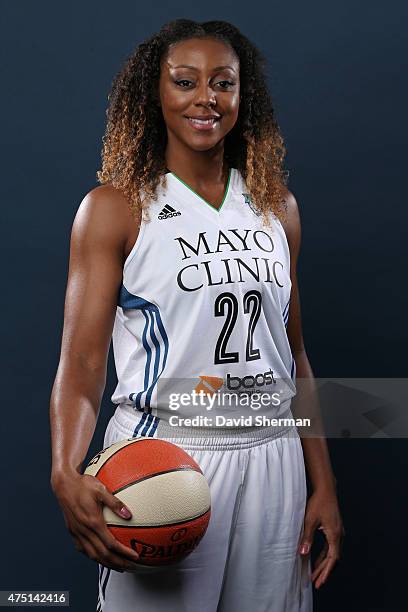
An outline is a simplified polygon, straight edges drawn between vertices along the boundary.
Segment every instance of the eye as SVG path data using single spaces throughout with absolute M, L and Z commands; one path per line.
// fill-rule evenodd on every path
M 178 85 L 183 88 L 186 88 L 193 82 L 187 79 L 180 79 L 182 80 L 177 80 L 175 81 L 176 85 Z
M 235 83 L 227 80 L 223 80 L 216 83 L 222 87 L 220 88 L 227 89 L 235 85 Z

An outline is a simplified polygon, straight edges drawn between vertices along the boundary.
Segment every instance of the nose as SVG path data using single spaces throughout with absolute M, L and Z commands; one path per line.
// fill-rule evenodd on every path
M 206 107 L 215 106 L 216 104 L 216 98 L 215 93 L 209 84 L 204 82 L 198 87 L 196 91 L 197 93 L 195 101 L 195 105 L 199 106 L 201 105 Z

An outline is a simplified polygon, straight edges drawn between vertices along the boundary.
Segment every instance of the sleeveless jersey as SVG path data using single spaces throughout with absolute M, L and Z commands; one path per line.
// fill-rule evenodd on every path
M 208 203 L 172 172 L 166 173 L 166 185 L 157 189 L 157 200 L 149 204 L 150 221 L 142 219 L 138 237 L 124 265 L 122 286 L 119 293 L 112 339 L 118 383 L 112 397 L 112 402 L 141 412 L 152 432 L 160 419 L 168 420 L 175 410 L 178 417 L 208 412 L 211 408 L 195 408 L 190 402 L 180 405 L 181 394 L 195 392 L 209 398 L 215 395 L 234 393 L 242 399 L 254 398 L 254 393 L 280 393 L 279 402 L 273 402 L 275 416 L 286 413 L 295 392 L 295 364 L 286 333 L 291 289 L 289 249 L 284 229 L 276 216 L 271 212 L 271 226 L 267 227 L 253 205 L 241 173 L 232 167 L 223 201 L 219 209 Z M 231 404 L 225 406 L 218 400 L 217 413 L 231 411 Z M 251 406 L 241 401 L 239 412 L 251 412 Z

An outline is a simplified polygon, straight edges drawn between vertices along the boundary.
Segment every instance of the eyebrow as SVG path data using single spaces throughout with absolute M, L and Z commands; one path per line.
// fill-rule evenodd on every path
M 188 68 L 194 70 L 198 70 L 198 68 L 190 65 L 182 64 L 176 66 L 172 66 L 167 62 L 170 67 L 175 69 L 180 68 Z M 223 65 L 225 66 L 218 66 L 212 69 L 215 71 L 219 71 L 225 69 L 229 69 L 233 71 L 234 72 L 236 72 L 234 68 L 233 67 L 228 65 Z

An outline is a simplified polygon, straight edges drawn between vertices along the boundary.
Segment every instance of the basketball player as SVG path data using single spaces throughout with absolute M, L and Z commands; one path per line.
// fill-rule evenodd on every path
M 177 380 L 193 382 L 194 389 L 264 389 L 284 380 L 288 384 L 275 414 L 288 415 L 297 377 L 314 378 L 303 344 L 296 269 L 300 240 L 300 221 L 295 197 L 286 189 L 283 164 L 284 147 L 269 97 L 259 51 L 234 27 L 226 22 L 173 21 L 135 50 L 113 83 L 99 182 L 83 199 L 73 225 L 61 358 L 51 399 L 53 461 L 51 482 L 77 549 L 99 564 L 99 592 L 97 609 L 105 612 L 162 611 L 171 612 L 311 612 L 313 587 L 324 585 L 339 556 L 343 528 L 325 439 L 300 437 L 294 426 L 245 425 L 227 428 L 213 423 L 193 428 L 183 420 L 193 413 L 190 405 L 170 410 L 169 393 L 180 390 Z M 160 437 L 180 445 L 198 462 L 211 487 L 212 515 L 208 531 L 196 549 L 180 563 L 154 568 L 137 564 L 138 553 L 118 543 L 109 532 L 101 515 L 104 504 L 124 518 L 131 512 L 95 478 L 80 473 L 96 424 L 105 381 L 107 358 L 112 333 L 118 384 L 111 399 L 117 406 L 105 433 L 104 446 L 132 436 Z M 316 527 L 322 528 L 327 541 L 310 575 L 310 549 Z M 305 464 L 313 490 L 306 501 Z M 231 414 L 221 406 L 216 414 Z

